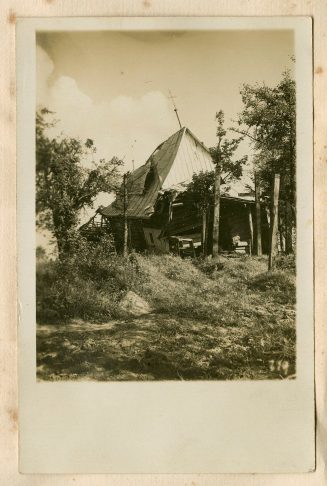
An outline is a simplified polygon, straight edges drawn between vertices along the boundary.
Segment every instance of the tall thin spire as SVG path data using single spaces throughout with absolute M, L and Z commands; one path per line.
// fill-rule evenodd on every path
M 174 101 L 175 97 L 172 94 L 170 90 L 169 91 L 169 100 L 170 98 L 174 107 L 174 111 L 176 115 L 179 125 L 180 128 L 182 128 L 181 122 L 179 117 L 177 108 Z

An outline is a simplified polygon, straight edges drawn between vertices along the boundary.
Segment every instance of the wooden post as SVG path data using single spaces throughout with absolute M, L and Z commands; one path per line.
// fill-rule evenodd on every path
M 259 256 L 263 255 L 262 254 L 262 248 L 261 229 L 261 217 L 260 196 L 260 188 L 259 179 L 257 173 L 255 173 L 255 196 L 256 218 L 256 254 Z
M 252 255 L 253 245 L 253 222 L 251 209 L 251 205 L 249 204 L 247 205 L 248 211 L 249 226 L 250 236 L 250 243 L 249 254 Z
M 127 173 L 125 173 L 123 177 L 123 216 L 124 224 L 123 245 L 123 255 L 127 257 L 128 251 L 128 228 L 127 207 Z
M 206 252 L 206 240 L 207 228 L 206 230 L 207 222 L 207 213 L 205 209 L 203 209 L 202 212 L 202 255 L 205 256 Z
M 271 270 L 273 265 L 273 258 L 275 257 L 277 249 L 277 241 L 278 219 L 278 205 L 279 199 L 280 179 L 280 175 L 275 173 L 274 178 L 272 197 L 272 203 L 270 223 L 270 244 L 269 251 L 268 270 Z
M 283 233 L 283 229 L 281 221 L 279 221 L 279 225 L 278 229 L 279 233 L 279 242 L 280 250 L 283 254 L 285 250 L 284 239 Z
M 221 173 L 220 169 L 219 164 L 216 165 L 215 174 L 214 197 L 214 202 L 213 225 L 213 236 L 212 234 L 213 244 L 212 253 L 213 257 L 218 256 L 219 248 L 219 231 L 220 209 L 220 189 Z
M 205 255 L 208 255 L 209 249 L 208 242 L 209 244 L 209 232 L 211 208 L 209 203 L 207 209 L 206 220 L 206 224 L 205 243 Z

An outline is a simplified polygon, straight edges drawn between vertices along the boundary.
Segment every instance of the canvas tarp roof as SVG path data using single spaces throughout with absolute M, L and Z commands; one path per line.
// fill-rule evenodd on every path
M 195 137 L 189 129 L 184 127 L 175 133 L 160 145 L 155 150 L 145 164 L 139 167 L 128 176 L 127 181 L 127 218 L 139 218 L 146 219 L 150 217 L 153 212 L 155 203 L 157 199 L 159 192 L 167 190 L 175 186 L 184 185 L 191 181 L 194 173 L 213 170 L 214 168 L 209 150 Z M 122 216 L 123 212 L 123 188 L 121 188 L 116 200 L 106 208 L 101 208 L 100 213 L 105 216 L 110 217 Z

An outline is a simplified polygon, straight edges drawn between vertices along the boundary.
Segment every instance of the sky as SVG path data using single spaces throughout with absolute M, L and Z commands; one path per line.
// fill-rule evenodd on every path
M 293 31 L 253 31 L 230 31 L 124 32 L 107 31 L 89 32 L 49 32 L 37 34 L 36 65 L 36 107 L 44 106 L 56 113 L 55 118 L 60 120 L 52 132 L 56 134 L 60 133 L 85 140 L 90 137 L 95 143 L 98 157 L 109 159 L 115 155 L 124 160 L 124 170 L 131 170 L 143 164 L 158 145 L 179 129 L 169 92 L 173 94 L 182 125 L 188 127 L 208 148 L 216 143 L 215 113 L 221 109 L 225 112 L 226 127 L 230 126 L 242 108 L 240 89 L 244 83 L 254 84 L 263 82 L 270 86 L 276 85 L 285 69 L 294 67 L 290 57 L 294 54 Z M 110 195 L 101 195 L 97 205 L 110 203 Z
M 235 119 L 242 106 L 239 92 L 243 83 L 265 82 L 268 86 L 276 84 L 284 70 L 292 65 L 290 58 L 293 53 L 293 34 L 289 31 L 221 31 L 217 32 L 164 32 L 160 33 L 132 32 L 128 33 L 108 32 L 73 32 L 41 33 L 37 34 L 37 104 L 45 106 L 56 112 L 56 117 L 61 120 L 59 129 L 69 135 L 94 139 L 99 157 L 109 158 L 115 155 L 124 159 L 127 169 L 132 169 L 132 159 L 136 167 L 144 163 L 158 144 L 167 138 L 179 128 L 169 95 L 169 89 L 175 98 L 182 124 L 187 127 L 209 147 L 215 144 L 215 113 L 220 109 L 224 109 L 227 126 L 231 117 Z

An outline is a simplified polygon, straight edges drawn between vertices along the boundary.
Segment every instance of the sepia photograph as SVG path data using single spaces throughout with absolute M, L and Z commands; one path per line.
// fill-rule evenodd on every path
M 17 19 L 16 44 L 17 93 L 17 226 L 19 422 L 19 469 L 21 473 L 56 474 L 124 473 L 128 474 L 295 473 L 315 470 L 314 347 L 312 20 L 308 17 L 132 17 L 89 16 Z
M 36 287 L 36 369 L 37 381 L 296 380 L 296 349 L 297 149 L 297 98 L 295 41 L 292 29 L 169 30 L 36 31 L 35 176 Z

